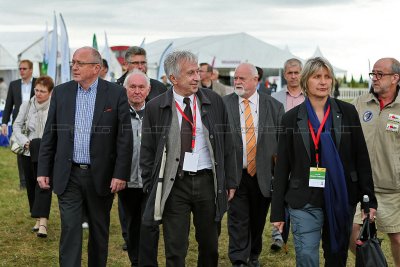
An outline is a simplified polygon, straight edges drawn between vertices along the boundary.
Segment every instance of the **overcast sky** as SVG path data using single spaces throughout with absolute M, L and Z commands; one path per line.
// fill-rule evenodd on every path
M 109 45 L 139 45 L 145 36 L 147 43 L 159 39 L 245 32 L 282 49 L 287 46 L 292 53 L 304 59 L 311 57 L 318 45 L 326 58 L 334 65 L 347 71 L 357 77 L 361 74 L 366 78 L 368 71 L 368 60 L 372 64 L 381 57 L 394 57 L 400 60 L 399 23 L 400 1 L 396 0 L 231 0 L 202 0 L 198 1 L 160 0 L 45 0 L 38 1 L 25 0 L 2 0 L 0 22 L 0 45 L 7 32 L 43 32 L 47 21 L 51 30 L 53 22 L 53 12 L 62 13 L 67 27 L 71 47 L 91 45 L 93 33 L 96 33 L 99 46 L 104 46 L 104 31 L 107 32 Z

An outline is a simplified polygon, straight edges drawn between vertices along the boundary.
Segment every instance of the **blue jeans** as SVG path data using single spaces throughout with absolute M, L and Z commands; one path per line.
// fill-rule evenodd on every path
M 319 246 L 322 237 L 322 247 L 324 251 L 325 266 L 346 266 L 348 245 L 337 253 L 331 253 L 329 235 L 328 221 L 325 218 L 324 210 L 321 208 L 317 208 L 307 203 L 302 209 L 293 209 L 289 207 L 289 211 L 295 248 L 296 254 L 296 267 L 319 267 Z M 349 240 L 350 238 L 351 231 L 353 216 L 354 218 L 355 207 L 349 205 L 349 214 L 348 231 L 343 233 Z

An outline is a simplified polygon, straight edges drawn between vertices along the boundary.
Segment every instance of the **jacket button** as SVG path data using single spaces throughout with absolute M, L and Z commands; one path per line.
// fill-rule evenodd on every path
M 176 157 L 176 161 L 179 161 L 181 159 L 177 158 Z
M 222 192 L 222 190 L 218 190 L 218 193 L 221 194 Z
M 208 138 L 213 139 L 213 135 L 209 135 L 211 136 Z
M 170 178 L 170 181 L 174 181 L 174 178 Z

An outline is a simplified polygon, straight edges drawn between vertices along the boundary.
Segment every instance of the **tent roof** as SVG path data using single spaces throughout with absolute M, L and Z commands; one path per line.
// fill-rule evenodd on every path
M 322 53 L 320 48 L 318 47 L 320 46 L 317 46 L 315 52 L 314 51 L 313 57 L 320 57 L 325 58 Z M 347 71 L 342 69 L 335 66 L 333 66 L 334 72 L 335 74 L 339 74 L 339 73 L 343 74 L 347 73 Z
M 211 64 L 214 59 L 214 67 L 219 68 L 235 68 L 239 63 L 248 62 L 263 68 L 273 68 L 277 69 L 282 68 L 286 60 L 293 57 L 298 58 L 287 50 L 283 50 L 254 37 L 246 33 L 237 33 L 233 34 L 215 35 L 210 36 L 168 39 L 163 39 L 144 45 L 148 55 L 149 65 L 158 66 L 161 55 L 168 45 L 173 41 L 173 50 L 188 50 L 199 56 L 199 62 L 207 62 Z
M 14 70 L 18 69 L 18 66 L 17 61 L 0 43 L 0 70 Z

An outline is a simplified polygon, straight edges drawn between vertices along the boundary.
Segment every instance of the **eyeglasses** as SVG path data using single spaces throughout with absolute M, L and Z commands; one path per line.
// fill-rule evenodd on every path
M 36 88 L 34 89 L 35 93 L 39 93 L 44 94 L 49 92 L 45 90 L 40 90 Z
M 141 65 L 145 65 L 148 63 L 145 61 L 129 61 L 126 63 L 136 66 Z
M 29 69 L 27 68 L 21 68 L 20 66 L 19 70 L 21 71 L 22 69 L 24 71 Z
M 70 62 L 69 61 L 70 67 L 72 67 L 76 64 L 79 67 L 83 67 L 85 65 L 94 65 L 99 64 L 101 63 L 93 62 L 88 62 L 74 61 L 74 60 Z
M 371 72 L 370 74 L 369 72 L 369 76 L 372 80 L 375 76 L 377 80 L 380 80 L 383 76 L 390 75 L 396 75 L 396 73 L 375 73 Z

